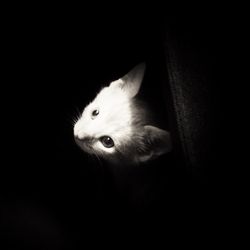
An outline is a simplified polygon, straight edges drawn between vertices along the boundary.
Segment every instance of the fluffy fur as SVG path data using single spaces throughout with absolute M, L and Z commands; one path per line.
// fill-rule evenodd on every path
M 136 96 L 139 91 L 145 70 L 145 64 L 140 64 L 123 77 L 113 82 L 107 87 L 103 88 L 96 97 L 84 110 L 81 116 L 74 126 L 74 135 L 76 142 L 85 152 L 102 157 L 113 163 L 118 164 L 124 163 L 127 164 L 136 164 L 147 161 L 171 150 L 171 144 L 169 132 L 150 125 L 149 126 L 150 114 L 143 104 L 137 100 Z M 112 138 L 114 146 L 109 148 L 104 146 L 100 139 L 104 136 L 108 136 Z M 99 114 L 94 118 L 92 114 L 93 110 L 98 110 Z

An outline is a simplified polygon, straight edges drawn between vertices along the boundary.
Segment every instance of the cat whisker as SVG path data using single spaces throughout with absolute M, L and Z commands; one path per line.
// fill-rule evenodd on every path
M 71 125 L 73 125 L 74 126 L 77 121 L 81 118 L 82 114 L 79 109 L 78 107 L 74 107 L 75 111 L 74 109 L 75 114 L 73 114 L 73 118 L 72 119 L 72 115 L 71 113 L 71 117 L 70 121 Z
M 94 156 L 95 155 L 97 160 L 98 160 L 99 165 L 102 166 L 102 162 L 98 155 L 94 152 Z
M 75 114 L 72 115 L 72 113 L 67 113 L 66 115 L 66 119 L 67 123 L 68 123 L 72 126 L 76 125 L 75 124 L 78 120 L 79 119 L 77 115 Z
M 73 117 L 73 119 L 71 119 L 71 123 L 73 126 L 77 123 L 80 118 L 81 117 Z
M 73 118 L 72 123 L 72 125 L 75 125 L 78 120 L 77 118 Z
M 76 119 L 79 120 L 81 118 L 82 114 L 82 113 L 79 109 L 78 107 L 74 107 L 76 108 L 76 113 L 77 111 L 76 115 Z
M 116 148 L 116 150 L 121 156 L 122 154 L 120 150 Z

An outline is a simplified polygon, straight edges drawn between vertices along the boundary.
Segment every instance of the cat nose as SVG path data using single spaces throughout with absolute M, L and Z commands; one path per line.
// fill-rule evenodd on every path
M 86 133 L 82 132 L 77 132 L 79 133 L 75 133 L 74 135 L 76 139 L 81 140 L 85 140 L 89 138 L 89 137 Z
M 83 136 L 79 136 L 81 137 L 78 136 L 74 137 L 74 139 L 77 144 L 84 145 L 90 148 L 91 148 L 92 142 L 93 142 L 93 138 L 92 138 L 88 136 L 82 137 Z
M 82 140 L 86 137 L 83 135 L 78 133 L 74 135 L 76 139 L 81 140 Z
M 74 137 L 78 139 L 83 139 L 86 135 L 84 132 L 80 131 L 80 129 L 75 126 L 74 129 Z

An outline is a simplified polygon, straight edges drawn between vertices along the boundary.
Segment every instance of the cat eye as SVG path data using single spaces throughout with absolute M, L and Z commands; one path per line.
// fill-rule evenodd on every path
M 92 113 L 92 119 L 93 119 L 99 114 L 99 110 L 95 109 Z
M 107 136 L 104 136 L 100 138 L 100 140 L 102 143 L 104 147 L 109 148 L 113 147 L 114 146 L 114 142 L 111 137 Z

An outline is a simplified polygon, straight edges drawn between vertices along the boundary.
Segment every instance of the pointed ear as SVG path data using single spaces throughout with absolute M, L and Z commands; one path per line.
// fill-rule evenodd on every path
M 112 82 L 110 85 L 110 87 L 115 88 L 113 87 L 118 87 L 124 91 L 130 98 L 132 98 L 138 93 L 144 76 L 145 68 L 145 63 L 141 63 L 135 67 L 124 76 L 121 78 L 117 80 Z
M 170 134 L 168 131 L 160 129 L 154 126 L 146 125 L 144 127 L 146 138 L 146 142 L 149 149 L 147 153 L 147 155 L 143 155 L 139 156 L 139 160 L 142 162 L 155 158 L 163 154 L 170 152 L 172 149 L 172 145 L 171 141 Z

